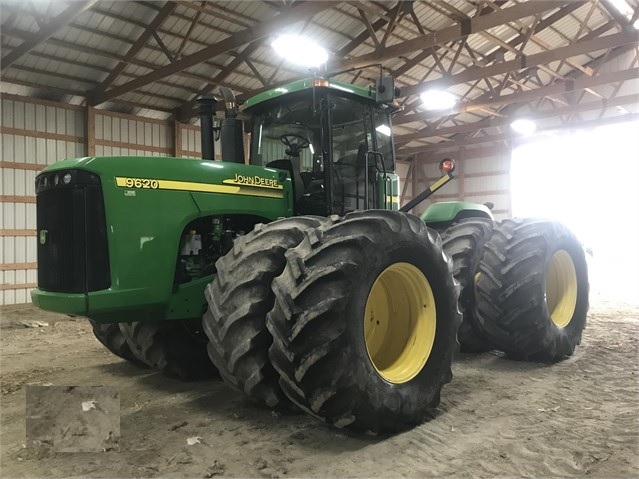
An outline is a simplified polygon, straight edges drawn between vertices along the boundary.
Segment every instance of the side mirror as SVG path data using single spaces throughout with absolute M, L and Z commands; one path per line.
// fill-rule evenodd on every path
M 375 89 L 375 101 L 378 103 L 392 103 L 395 97 L 394 77 L 390 76 L 386 76 L 380 78 L 377 82 Z

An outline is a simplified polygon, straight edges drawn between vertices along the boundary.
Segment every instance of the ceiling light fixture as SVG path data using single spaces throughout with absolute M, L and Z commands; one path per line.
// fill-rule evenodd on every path
M 313 67 L 317 68 L 328 61 L 328 54 L 325 49 L 318 44 L 307 38 L 299 35 L 284 34 L 280 36 L 270 44 L 276 53 L 288 61 L 299 65 L 311 68 Z
M 536 124 L 532 120 L 524 119 L 517 119 L 511 123 L 511 127 L 514 131 L 523 135 L 529 135 L 533 133 L 536 129 Z
M 432 110 L 442 110 L 452 108 L 455 104 L 457 100 L 455 96 L 448 92 L 439 90 L 429 90 L 422 93 L 420 97 L 424 104 L 425 108 Z

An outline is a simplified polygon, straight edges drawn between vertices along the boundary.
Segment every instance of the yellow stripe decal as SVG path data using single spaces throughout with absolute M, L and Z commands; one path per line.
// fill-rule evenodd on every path
M 116 186 L 125 188 L 148 189 L 158 189 L 197 192 L 202 192 L 224 194 L 236 194 L 246 196 L 251 196 L 275 198 L 283 198 L 283 188 L 276 189 L 250 185 L 224 185 L 194 182 L 190 182 L 158 179 L 148 179 L 125 177 L 115 177 Z
M 443 176 L 429 187 L 429 189 L 433 192 L 435 191 L 445 184 L 451 179 L 448 174 L 444 176 Z

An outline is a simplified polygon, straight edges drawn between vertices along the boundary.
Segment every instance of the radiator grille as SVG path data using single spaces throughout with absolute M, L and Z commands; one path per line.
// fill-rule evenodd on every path
M 101 185 L 97 176 L 91 173 L 79 170 L 40 174 L 36 179 L 38 248 L 38 287 L 46 291 L 76 293 L 107 289 L 110 285 L 110 273 L 104 204 Z M 68 184 L 63 184 L 61 178 L 68 173 L 72 176 Z

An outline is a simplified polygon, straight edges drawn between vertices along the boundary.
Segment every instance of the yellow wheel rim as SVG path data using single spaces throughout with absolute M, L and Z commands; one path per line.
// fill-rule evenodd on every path
M 578 286 L 575 267 L 571 257 L 567 251 L 563 250 L 558 250 L 551 259 L 546 272 L 546 303 L 553 323 L 559 328 L 563 328 L 569 324 L 573 316 L 576 307 Z
M 389 266 L 378 276 L 368 296 L 365 309 L 364 326 L 366 348 L 370 359 L 378 374 L 387 381 L 398 384 L 407 382 L 416 376 L 426 364 L 434 343 L 436 328 L 436 310 L 433 292 L 428 281 L 422 272 L 412 264 L 401 262 Z

